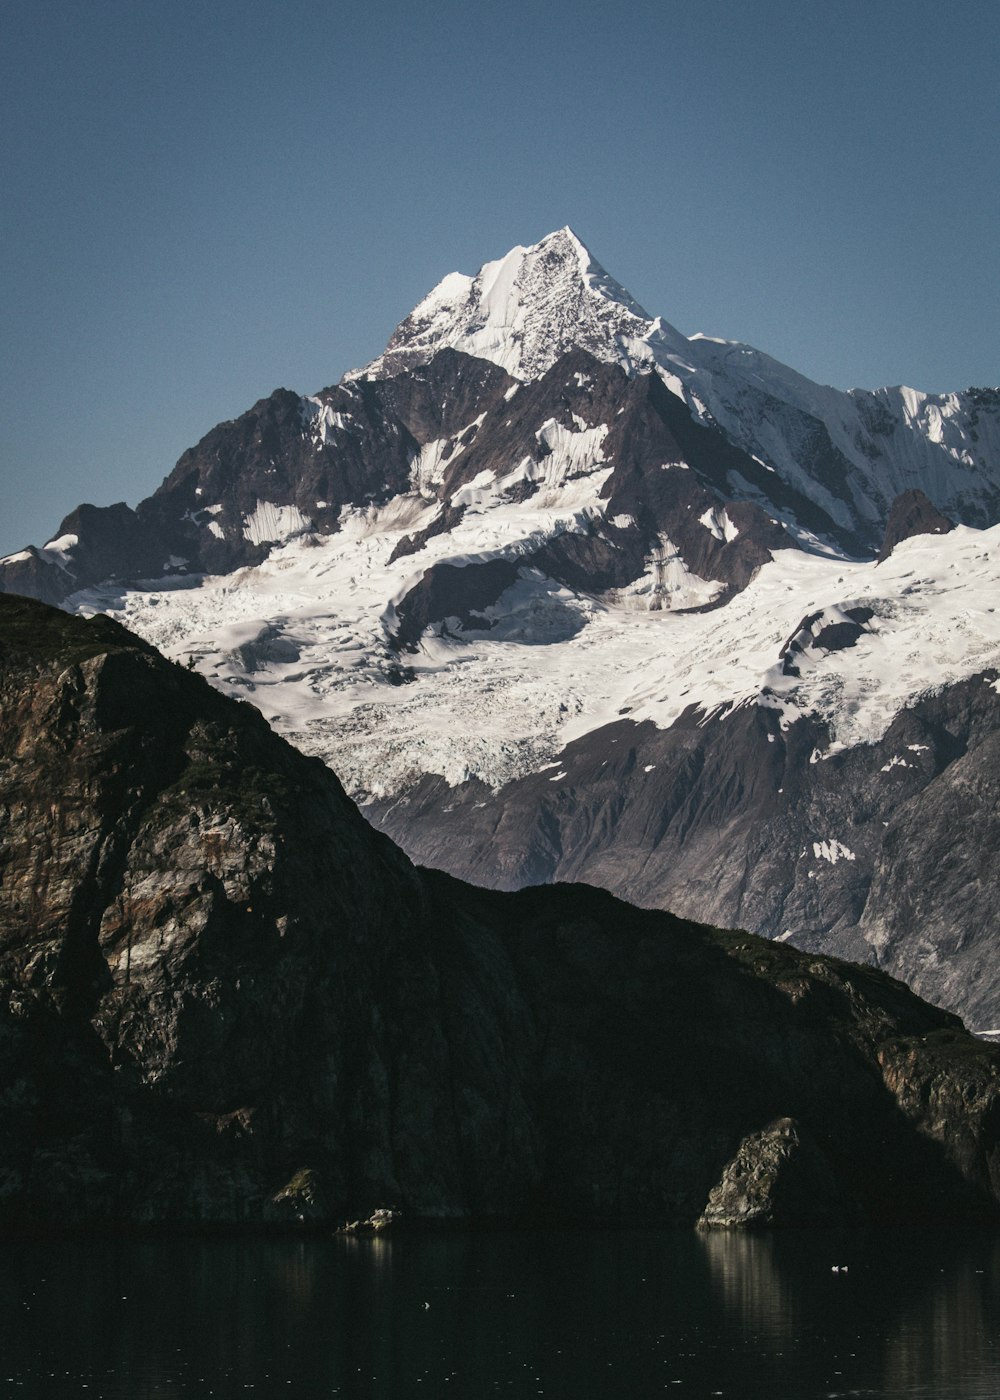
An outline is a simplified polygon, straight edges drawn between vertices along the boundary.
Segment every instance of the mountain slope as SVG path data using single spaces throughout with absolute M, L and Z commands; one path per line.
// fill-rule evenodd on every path
M 821 387 L 749 347 L 682 334 L 645 313 L 566 228 L 467 277 L 451 275 L 403 322 L 378 361 L 311 397 L 280 390 L 206 436 L 138 508 L 80 506 L 46 546 L 0 560 L 0 590 L 29 593 L 83 613 L 109 612 L 225 689 L 253 700 L 289 739 L 334 765 L 350 791 L 415 856 L 500 887 L 560 875 L 599 881 L 642 902 L 878 960 L 989 1030 L 1000 1024 L 1000 974 L 994 974 L 987 909 L 998 879 L 971 839 L 949 876 L 939 859 L 926 875 L 922 914 L 935 946 L 908 930 L 896 871 L 908 870 L 902 808 L 927 789 L 930 842 L 948 841 L 943 779 L 952 764 L 983 745 L 995 720 L 990 687 L 1000 665 L 997 555 L 1000 397 L 994 390 L 935 397 L 904 389 L 845 393 Z M 892 747 L 914 713 L 935 732 Z M 637 761 L 627 774 L 617 761 L 623 724 Z
M 417 869 L 363 822 L 330 772 L 272 735 L 254 709 L 225 698 L 103 617 L 84 622 L 25 599 L 0 598 L 0 841 L 0 1063 L 6 1088 L 0 1107 L 0 1224 L 5 1230 L 94 1224 L 325 1222 L 387 1206 L 431 1218 L 627 1219 L 717 1225 L 912 1219 L 995 1219 L 1000 1208 L 1000 1051 L 973 1042 L 951 1018 L 875 972 L 632 908 L 589 888 L 555 888 L 499 896 Z

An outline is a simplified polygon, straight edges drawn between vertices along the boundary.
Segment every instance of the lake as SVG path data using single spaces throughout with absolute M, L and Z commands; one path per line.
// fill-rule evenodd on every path
M 633 1230 L 619 1231 L 410 1233 L 378 1238 L 183 1238 L 138 1240 L 6 1241 L 0 1288 L 0 1396 L 129 1400 L 228 1397 L 371 1400 L 477 1400 L 481 1397 L 745 1397 L 749 1400 L 808 1400 L 812 1397 L 915 1397 L 995 1400 L 1000 1393 L 1000 1236 L 943 1230 L 795 1231 L 747 1236 Z

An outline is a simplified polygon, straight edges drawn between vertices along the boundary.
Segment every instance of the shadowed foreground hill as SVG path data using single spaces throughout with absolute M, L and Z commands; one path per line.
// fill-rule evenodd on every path
M 581 885 L 496 894 L 418 869 L 365 823 L 328 769 L 277 739 L 256 710 L 225 698 L 103 617 L 84 621 L 9 595 L 0 599 L 0 1219 L 3 1229 L 120 1223 L 245 1223 L 337 1220 L 385 1206 L 429 1218 L 619 1219 L 716 1224 L 985 1217 L 1000 1215 L 1000 1055 L 884 975 L 740 934 L 720 932 L 628 905 Z

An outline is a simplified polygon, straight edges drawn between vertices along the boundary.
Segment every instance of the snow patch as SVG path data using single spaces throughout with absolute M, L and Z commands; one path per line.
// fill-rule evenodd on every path
M 410 478 L 413 489 L 421 496 L 427 499 L 434 498 L 436 494 L 435 488 L 443 482 L 446 467 L 454 454 L 455 440 L 451 438 L 433 440 L 424 444 L 410 458 Z
M 886 764 L 881 767 L 880 772 L 888 772 L 896 767 L 909 768 L 913 766 L 900 756 L 894 755 Z
M 699 518 L 699 522 L 719 541 L 728 543 L 737 538 L 740 532 L 738 527 L 730 519 L 725 508 L 713 507 L 705 511 Z
M 311 528 L 312 522 L 294 505 L 277 505 L 259 500 L 253 514 L 244 517 L 243 537 L 255 545 L 283 542 Z
M 842 859 L 852 862 L 856 860 L 856 854 L 836 839 L 831 839 L 830 841 L 813 842 L 813 854 L 816 859 L 823 859 L 834 865 Z
M 68 533 L 50 541 L 38 551 L 48 561 L 56 564 L 65 571 L 69 569 L 69 556 L 74 547 L 78 545 L 79 539 L 77 535 Z
M 325 403 L 317 397 L 309 396 L 302 400 L 300 406 L 300 414 L 303 424 L 303 431 L 310 436 L 317 450 L 330 442 L 335 433 L 347 431 L 351 428 L 350 416 L 342 411 L 335 411 L 330 404 Z

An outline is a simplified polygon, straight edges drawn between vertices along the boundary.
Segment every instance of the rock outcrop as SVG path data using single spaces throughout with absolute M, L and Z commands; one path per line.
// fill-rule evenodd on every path
M 996 1218 L 1000 1199 L 1000 1052 L 971 1040 L 954 1017 L 926 1005 L 883 974 L 737 933 L 725 933 L 636 908 L 582 885 L 496 894 L 417 868 L 366 824 L 329 771 L 274 736 L 255 709 L 225 698 L 103 617 L 84 622 L 29 600 L 0 597 L 0 1224 L 2 1229 L 101 1225 L 338 1223 L 390 1209 L 409 1219 L 639 1219 L 668 1223 Z
M 887 520 L 885 536 L 877 558 L 880 563 L 888 558 L 897 544 L 918 534 L 945 534 L 955 528 L 954 523 L 938 509 L 921 489 L 912 489 L 902 493 L 893 501 Z

